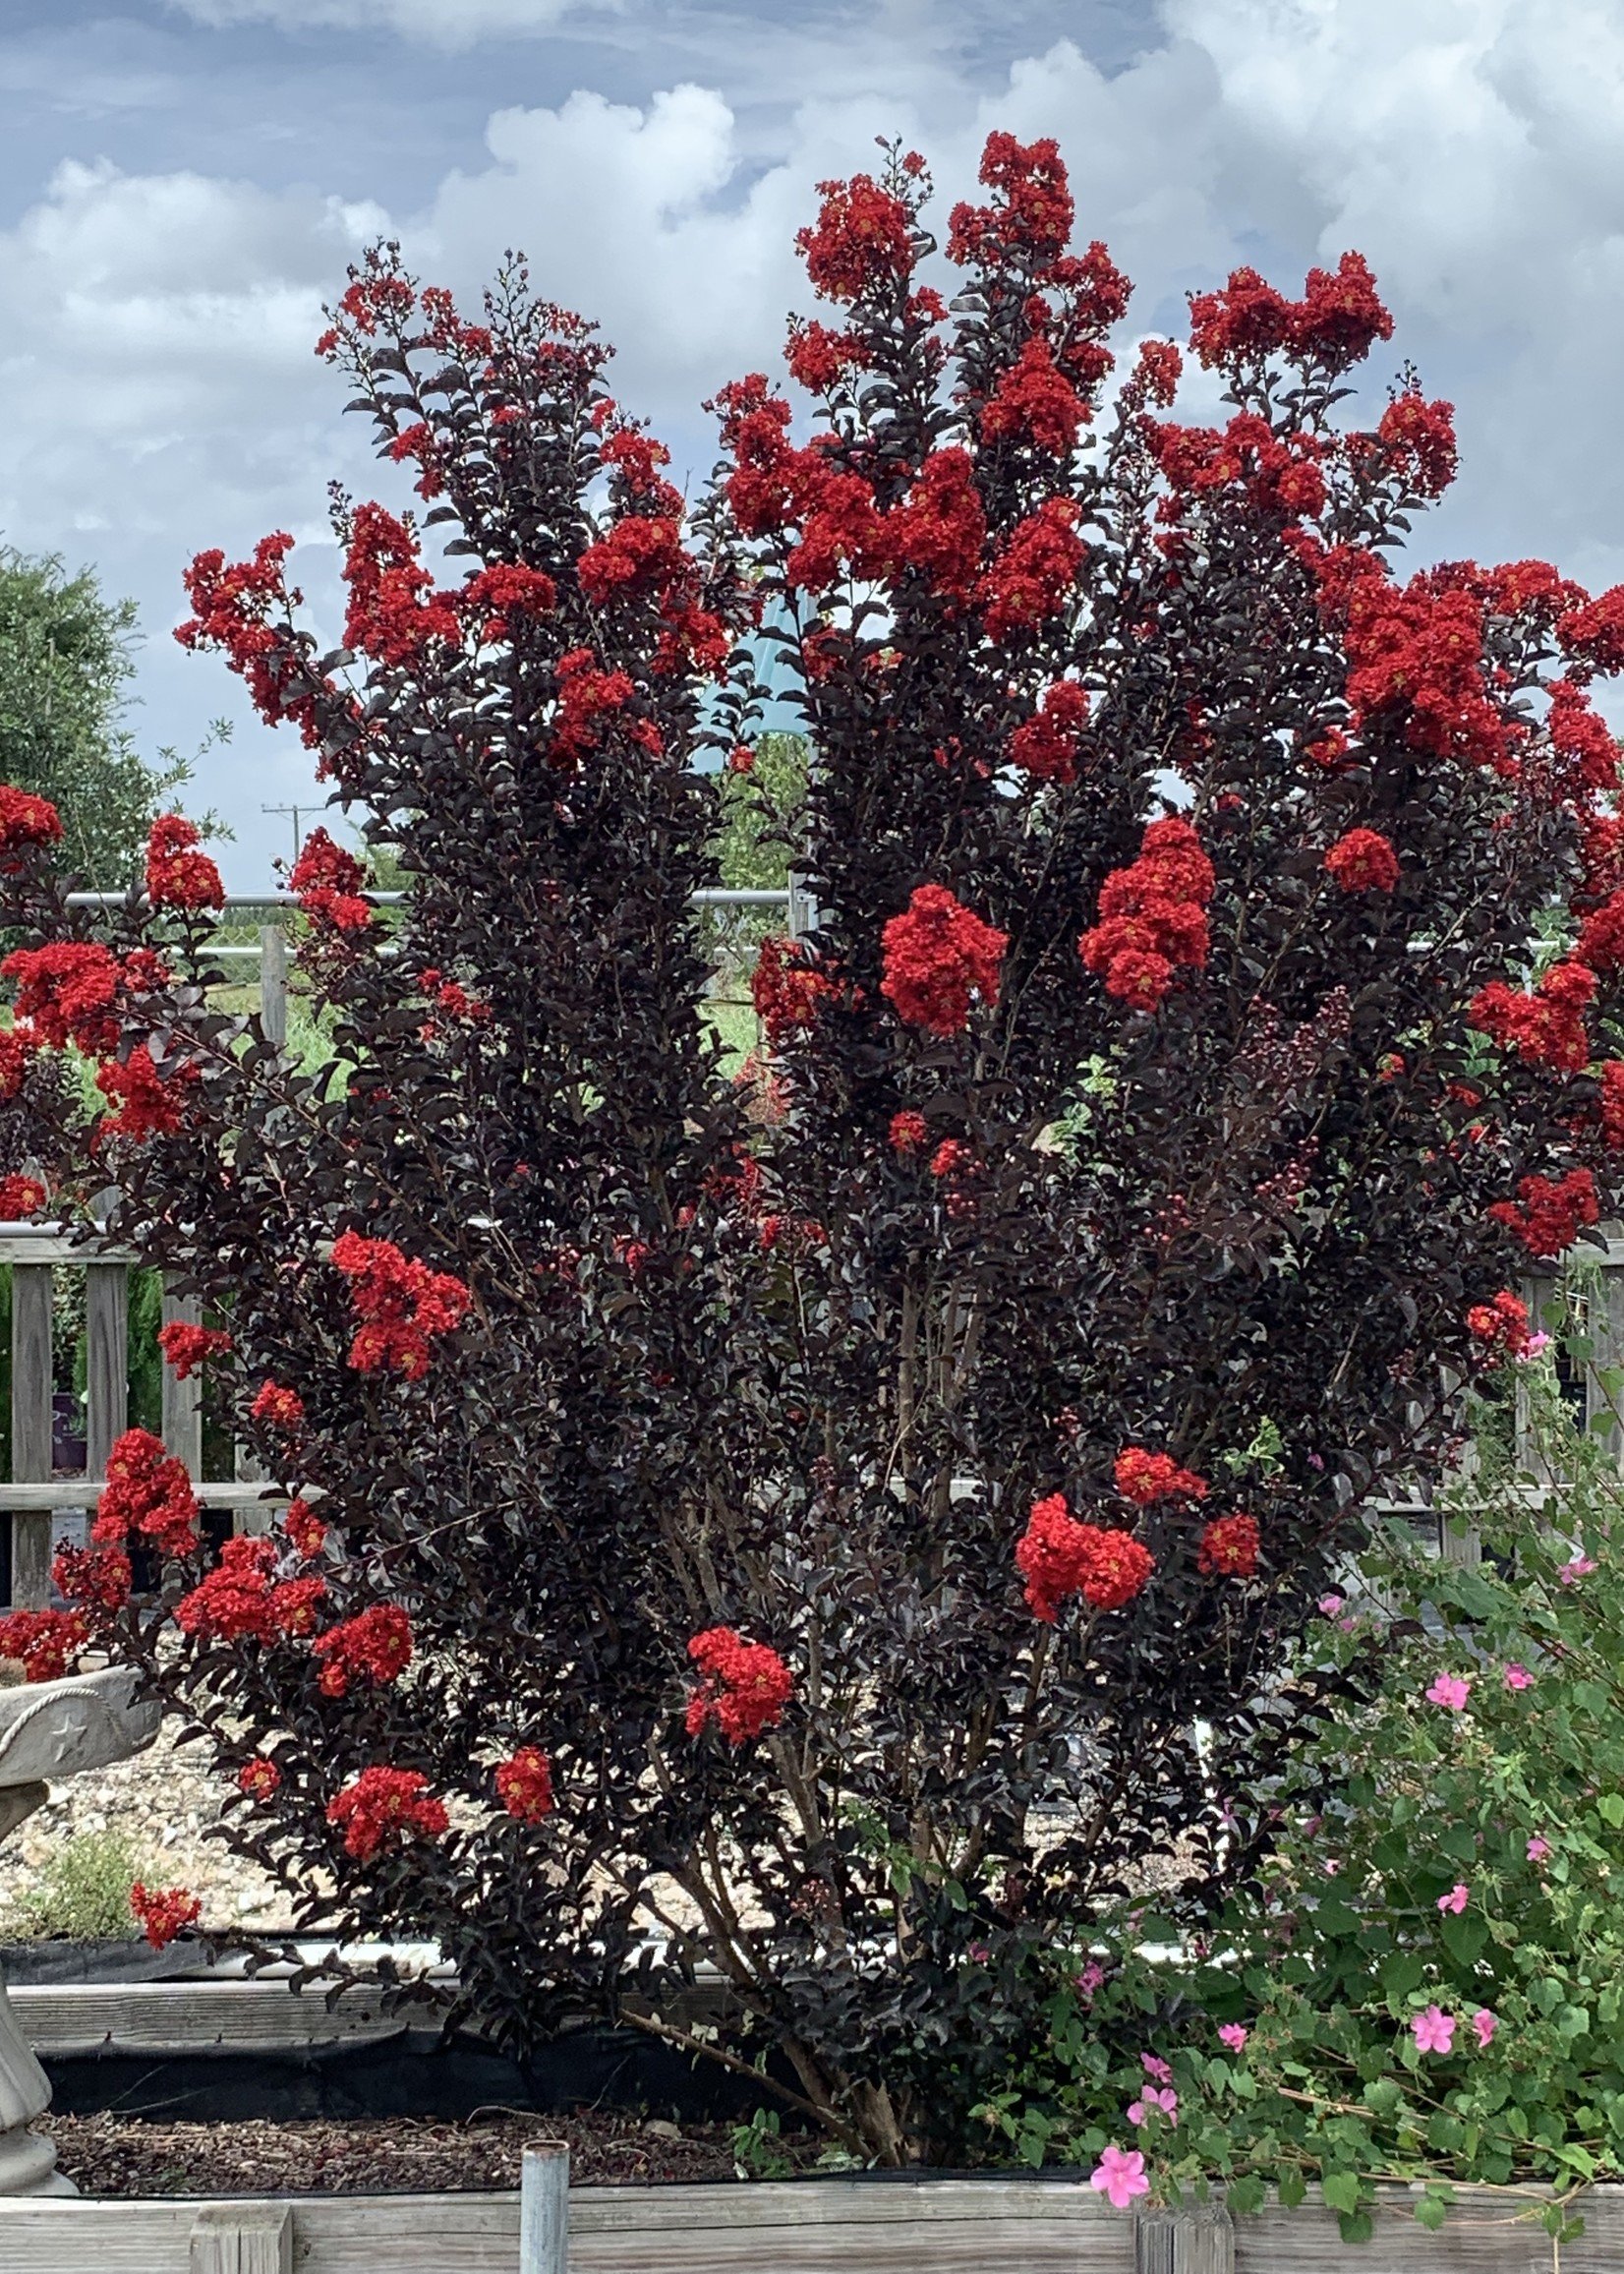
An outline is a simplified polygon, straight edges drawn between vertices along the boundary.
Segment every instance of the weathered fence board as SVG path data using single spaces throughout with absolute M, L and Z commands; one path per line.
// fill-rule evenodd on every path
M 13 1477 L 21 1482 L 50 1478 L 52 1465 L 52 1272 L 49 1263 L 17 1264 L 13 1270 L 11 1421 Z M 12 1602 L 19 1606 L 37 1607 L 48 1602 L 50 1582 L 50 1501 L 34 1512 L 14 1519 L 12 1529 Z
M 294 2274 L 294 2228 L 291 2207 L 284 2203 L 202 2211 L 190 2236 L 190 2274 Z

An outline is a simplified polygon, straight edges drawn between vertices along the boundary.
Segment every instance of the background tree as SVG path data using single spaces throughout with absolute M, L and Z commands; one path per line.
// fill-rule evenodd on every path
M 90 568 L 68 577 L 59 558 L 0 549 L 0 779 L 50 798 L 64 823 L 63 858 L 87 887 L 120 890 L 139 874 L 146 833 L 157 810 L 191 778 L 191 766 L 166 749 L 153 765 L 141 758 L 125 724 L 138 621 L 135 603 L 108 601 Z M 230 731 L 222 721 L 211 730 L 218 739 Z
M 81 1617 L 208 1734 L 244 1798 L 232 1835 L 299 1896 L 301 1923 L 435 1937 L 460 1966 L 461 2002 L 517 2041 L 592 2009 L 688 2045 L 666 1994 L 705 1959 L 728 1981 L 736 2019 L 715 2050 L 882 2163 L 973 2153 L 976 2106 L 1045 2016 L 1044 1952 L 1153 1884 L 1187 1925 L 1207 1921 L 1273 1836 L 1259 1784 L 1316 1703 L 1316 1677 L 1276 1678 L 1333 1569 L 1396 1480 L 1448 1461 L 1465 1379 L 1526 1341 L 1518 1269 L 1564 1249 L 1617 1202 L 1624 1068 L 1595 1049 L 1624 962 L 1616 751 L 1586 687 L 1624 663 L 1624 590 L 1593 599 L 1543 563 L 1391 572 L 1408 524 L 1454 471 L 1449 410 L 1403 384 L 1372 427 L 1349 419 L 1346 375 L 1392 326 L 1357 255 L 1287 299 L 1247 269 L 1191 306 L 1191 348 L 1228 391 L 1223 427 L 1177 424 L 1180 350 L 1151 339 L 1103 407 L 1129 286 L 1099 245 L 1078 254 L 1059 152 L 992 137 L 983 204 L 952 214 L 957 317 L 928 281 L 922 160 L 830 186 L 802 251 L 840 323 L 793 327 L 789 372 L 822 402 L 812 442 L 761 374 L 724 390 L 719 491 L 686 528 L 660 450 L 608 396 L 593 336 L 507 272 L 476 324 L 379 250 L 354 278 L 323 343 L 467 571 L 439 585 L 411 519 L 340 498 L 347 645 L 324 658 L 297 621 L 284 536 L 193 564 L 187 643 L 219 649 L 399 862 L 409 899 L 386 931 L 352 855 L 313 838 L 294 876 L 337 1056 L 312 1074 L 207 1004 L 217 878 L 181 820 L 154 829 L 148 893 L 99 936 L 63 901 L 48 808 L 0 793 L 6 910 L 42 943 L 16 955 L 15 1079 L 67 1039 L 95 1055 L 109 1113 L 63 1162 L 122 1189 L 113 1230 L 230 1322 L 170 1335 L 173 1363 L 210 1366 L 289 1514 L 205 1571 L 188 1480 L 139 1433 L 119 1449 L 90 1558 L 62 1569 Z M 777 1112 L 752 1129 L 704 1022 L 709 973 L 689 897 L 716 878 L 717 793 L 693 762 L 753 741 L 752 642 L 779 641 L 817 753 L 804 821 L 815 933 L 764 944 L 754 984 L 775 1060 Z M 160 1594 L 130 1600 L 130 1545 L 166 1559 Z M 1567 911 L 1548 967 L 1530 968 L 1537 912 Z M 70 1622 L 35 1637 L 41 1667 L 84 1631 Z

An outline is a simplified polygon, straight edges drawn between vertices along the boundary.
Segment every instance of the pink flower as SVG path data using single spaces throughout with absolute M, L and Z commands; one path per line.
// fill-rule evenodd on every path
M 1172 2080 L 1172 2070 L 1166 2062 L 1147 2053 L 1140 2053 L 1141 2065 L 1146 2074 L 1163 2084 L 1169 2084 Z
M 1519 1361 L 1525 1362 L 1537 1358 L 1549 1344 L 1551 1339 L 1548 1333 L 1540 1331 L 1530 1336 L 1517 1355 Z
M 1317 1607 L 1321 1614 L 1328 1618 L 1333 1618 L 1342 1610 L 1345 1599 L 1339 1594 L 1331 1592 L 1318 1599 Z
M 1218 2031 L 1220 2042 L 1233 2052 L 1239 2054 L 1244 2050 L 1248 2038 L 1248 2032 L 1244 2026 L 1234 2023 L 1222 2025 Z
M 1437 1898 L 1437 1908 L 1441 1911 L 1459 1916 L 1466 1910 L 1470 1898 L 1468 1886 L 1464 1883 L 1457 1883 L 1449 1893 Z
M 1447 2054 L 1451 2052 L 1456 2021 L 1454 2016 L 1445 2013 L 1434 2004 L 1413 2018 L 1411 2025 L 1419 2052 Z
M 1145 2175 L 1143 2154 L 1139 2150 L 1126 2151 L 1112 2144 L 1105 2148 L 1089 2181 L 1090 2187 L 1104 2193 L 1114 2208 L 1124 2210 L 1130 2207 L 1133 2199 L 1149 2192 L 1149 2182 Z
M 1508 1690 L 1520 1692 L 1532 1686 L 1534 1676 L 1520 1662 L 1512 1662 L 1504 1669 L 1504 1682 Z
M 1453 1712 L 1460 1712 L 1467 1707 L 1471 1685 L 1471 1677 L 1461 1677 L 1446 1673 L 1440 1673 L 1425 1693 L 1427 1701 Z
M 1552 1851 L 1549 1843 L 1540 1836 L 1531 1837 L 1527 1844 L 1527 1859 L 1532 1862 L 1540 1863 L 1547 1859 Z
M 1497 2015 L 1487 2010 L 1480 2010 L 1471 2017 L 1471 2025 L 1477 2035 L 1479 2049 L 1486 2050 L 1491 2043 L 1498 2025 Z
M 1569 1561 L 1558 1573 L 1559 1582 L 1565 1587 L 1573 1587 L 1581 1578 L 1597 1569 L 1595 1561 L 1581 1553 Z
M 1085 2003 L 1090 2001 L 1104 1983 L 1105 1975 L 1103 1967 L 1096 1961 L 1090 1960 L 1073 1979 L 1073 1987 Z
M 1136 2100 L 1130 2104 L 1126 2112 L 1127 2121 L 1135 2128 L 1141 2127 L 1146 2120 L 1147 2110 L 1143 2100 Z

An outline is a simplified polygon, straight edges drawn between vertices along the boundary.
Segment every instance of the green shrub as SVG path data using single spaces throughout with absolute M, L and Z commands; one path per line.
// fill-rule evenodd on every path
M 47 1861 L 37 1886 L 28 1891 L 18 1901 L 8 1925 L 13 1932 L 28 1938 L 63 1936 L 78 1940 L 134 1938 L 136 1929 L 130 1902 L 131 1889 L 140 1867 L 129 1837 L 111 1830 L 72 1836 Z
M 1454 2182 L 1537 2185 L 1546 2225 L 1571 2232 L 1570 2199 L 1590 2180 L 1624 2178 L 1624 1490 L 1611 1449 L 1573 1422 L 1548 1356 L 1516 1367 L 1517 1388 L 1479 1410 L 1479 1462 L 1452 1490 L 1446 1515 L 1480 1527 L 1482 1564 L 1432 1561 L 1402 1536 L 1364 1566 L 1368 1588 L 1327 1598 L 1302 1662 L 1346 1671 L 1352 1694 L 1264 1799 L 1279 1814 L 1268 1857 L 1207 1950 L 1157 1953 L 1158 1923 L 1137 1909 L 1121 1919 L 1116 1945 L 1069 1953 L 1056 1970 L 1042 2044 L 982 2118 L 1028 2161 L 1095 2159 L 1109 2144 L 1143 2156 L 1143 2180 L 1165 2197 L 1223 2180 L 1233 2207 L 1256 2208 L 1272 2185 L 1289 2204 L 1317 2180 L 1351 2242 L 1366 2237 L 1375 2180 L 1421 2181 L 1416 2215 L 1427 2226 L 1443 2219 Z M 1506 1442 L 1517 1408 L 1527 1417 L 1521 1463 Z

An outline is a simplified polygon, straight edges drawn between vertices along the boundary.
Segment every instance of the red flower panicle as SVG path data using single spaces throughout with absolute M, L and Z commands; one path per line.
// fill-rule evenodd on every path
M 394 1844 L 409 1835 L 438 1838 L 449 1827 L 445 1805 L 432 1794 L 422 1773 L 374 1766 L 365 1770 L 330 1801 L 325 1813 L 328 1823 L 345 1831 L 344 1851 L 358 1862 L 370 1863 L 387 1843 Z
M 281 1519 L 281 1530 L 290 1546 L 304 1560 L 312 1560 L 320 1553 L 327 1536 L 327 1528 L 302 1497 L 296 1497 L 290 1502 Z
M 142 1926 L 145 1939 L 153 1950 L 161 1951 L 201 1917 L 201 1899 L 183 1887 L 150 1891 L 139 1880 L 130 1889 L 130 1905 L 132 1914 Z
M 16 1610 L 0 1616 L 0 1659 L 21 1662 L 29 1682 L 56 1680 L 71 1672 L 80 1651 L 89 1638 L 86 1620 L 77 1612 Z
M 687 1648 L 703 1678 L 700 1686 L 690 1693 L 684 1723 L 690 1735 L 700 1735 L 713 1720 L 730 1745 L 735 1747 L 777 1725 L 793 1688 L 793 1674 L 769 1645 L 746 1642 L 730 1627 L 719 1626 L 693 1637 Z
M 250 1409 L 251 1419 L 287 1432 L 297 1429 L 304 1423 L 305 1411 L 302 1399 L 295 1390 L 267 1379 L 256 1394 Z
M 923 1115 L 910 1109 L 905 1109 L 894 1115 L 889 1126 L 888 1142 L 895 1153 L 900 1158 L 911 1158 L 922 1152 L 928 1140 L 928 1126 Z
M 54 1584 L 65 1600 L 106 1616 L 119 1611 L 129 1600 L 133 1582 L 132 1564 L 127 1554 L 115 1547 L 85 1549 L 64 1546 L 55 1554 L 52 1570 Z
M 108 1060 L 96 1072 L 95 1086 L 115 1110 L 105 1113 L 97 1126 L 98 1137 L 116 1135 L 134 1142 L 176 1135 L 183 1127 L 188 1093 L 200 1079 L 197 1066 L 184 1062 L 160 1072 L 145 1043 L 137 1044 L 125 1060 Z
M 498 1765 L 494 1772 L 494 1781 L 501 1804 L 510 1816 L 523 1823 L 538 1823 L 551 1813 L 554 1805 L 551 1760 L 545 1752 L 534 1746 L 523 1746 Z
M 165 1360 L 178 1380 L 185 1380 L 208 1360 L 231 1349 L 233 1337 L 228 1333 L 174 1319 L 160 1327 L 157 1339 Z
M 1399 883 L 1400 867 L 1392 843 L 1380 833 L 1363 827 L 1351 830 L 1330 846 L 1324 857 L 1324 867 L 1345 894 L 1391 893 Z
M 1179 1465 L 1166 1453 L 1154 1453 L 1132 1445 L 1120 1452 L 1114 1464 L 1114 1476 L 1118 1490 L 1135 1505 L 1146 1506 L 1169 1497 L 1205 1498 L 1209 1488 L 1205 1480 Z
M 12 785 L 0 784 L 0 874 L 17 875 L 28 853 L 60 843 L 64 830 L 56 807 L 46 799 Z
M 811 965 L 805 949 L 797 941 L 771 936 L 762 942 L 751 983 L 752 1001 L 771 1048 L 781 1048 L 793 1033 L 814 1026 L 822 1005 L 835 999 L 838 991 L 831 981 Z
M 279 1555 L 274 1542 L 263 1536 L 239 1535 L 223 1543 L 218 1563 L 175 1607 L 175 1620 L 182 1630 L 203 1640 L 252 1640 L 267 1642 L 280 1635 L 297 1636 L 312 1632 L 325 1586 L 319 1579 L 274 1583 L 272 1576 Z
M 1518 1185 L 1518 1201 L 1504 1200 L 1492 1204 L 1487 1211 L 1490 1218 L 1504 1225 L 1532 1254 L 1541 1257 L 1555 1257 L 1574 1243 L 1581 1229 L 1596 1224 L 1601 1212 L 1592 1171 L 1577 1167 L 1555 1182 L 1540 1175 L 1526 1175 Z
M 311 831 L 289 875 L 289 887 L 299 900 L 302 911 L 320 930 L 341 934 L 356 934 L 367 930 L 374 922 L 375 908 L 361 894 L 367 873 L 358 859 L 337 845 L 322 827 Z
M 0 962 L 0 975 L 17 981 L 15 1018 L 32 1026 L 40 1040 L 58 1049 L 71 1042 L 87 1053 L 103 1053 L 117 1046 L 120 1028 L 112 1008 L 124 974 L 117 959 L 100 943 L 63 940 L 35 949 L 16 949 Z
M 1141 1543 L 1121 1529 L 1097 1527 L 1072 1518 L 1064 1494 L 1056 1493 L 1033 1503 L 1026 1531 L 1015 1547 L 1015 1566 L 1026 1581 L 1025 1600 L 1036 1617 L 1053 1625 L 1063 1600 L 1077 1593 L 1095 1609 L 1107 1610 L 1121 1607 L 1140 1595 L 1154 1567 L 1154 1560 Z
M 1526 1062 L 1569 1073 L 1583 1071 L 1590 1059 L 1590 1046 L 1583 1016 L 1596 992 L 1596 974 L 1583 963 L 1569 960 L 1550 966 L 1532 994 L 1512 989 L 1504 981 L 1494 980 L 1478 993 L 1468 1011 L 1473 1023 L 1503 1047 L 1515 1049 Z
M 1073 680 L 1059 680 L 1047 687 L 1037 711 L 1012 733 L 1008 747 L 1009 762 L 1036 780 L 1068 785 L 1076 781 L 1081 734 L 1091 708 L 1087 691 Z
M 251 1799 L 261 1802 L 269 1799 L 280 1787 L 282 1780 L 281 1772 L 274 1762 L 264 1756 L 256 1756 L 244 1765 L 238 1774 L 237 1782 L 240 1790 Z
M 884 973 L 881 990 L 905 1021 L 945 1039 L 966 1028 L 974 996 L 989 1006 L 997 1001 L 1007 935 L 984 922 L 941 885 L 925 885 L 913 891 L 907 910 L 889 919 L 883 930 Z
M 191 911 L 222 908 L 226 895 L 215 862 L 197 849 L 202 834 L 198 826 L 180 813 L 157 816 L 152 825 L 145 852 L 145 881 L 147 895 L 154 907 Z
M 1050 497 L 1016 527 L 981 578 L 977 589 L 986 634 L 1000 644 L 1016 631 L 1033 630 L 1063 612 L 1077 583 L 1087 551 L 1074 529 L 1079 509 L 1072 498 Z
M 160 1439 L 142 1429 L 128 1430 L 115 1441 L 108 1458 L 105 1484 L 90 1538 L 97 1546 L 123 1547 L 133 1531 L 145 1536 L 165 1557 L 189 1555 L 198 1543 L 198 1502 L 184 1462 L 168 1454 Z
M 347 1363 L 360 1372 L 389 1370 L 412 1381 L 428 1371 L 435 1342 L 459 1326 L 471 1304 L 470 1289 L 453 1275 L 434 1271 L 387 1241 L 367 1239 L 352 1230 L 341 1235 L 332 1248 L 332 1263 L 350 1282 L 351 1305 L 362 1322 L 351 1343 Z
M 1512 1291 L 1502 1290 L 1488 1304 L 1474 1306 L 1466 1312 L 1466 1323 L 1473 1338 L 1483 1344 L 1489 1353 L 1517 1359 L 1525 1353 L 1532 1338 L 1528 1305 Z
M 47 1196 L 45 1188 L 34 1179 L 21 1174 L 13 1174 L 0 1179 L 0 1221 L 19 1222 L 34 1216 L 44 1204 Z
M 333 1627 L 315 1644 L 315 1656 L 323 1662 L 319 1686 L 324 1697 L 344 1697 L 353 1683 L 363 1678 L 381 1686 L 394 1681 L 412 1659 L 413 1629 L 407 1613 L 395 1604 L 374 1604 L 353 1618 Z
M 817 185 L 822 202 L 816 224 L 799 230 L 795 241 L 815 289 L 824 299 L 847 304 L 905 279 L 913 265 L 912 217 L 906 204 L 861 173 L 847 182 L 829 180 Z
M 1236 1513 L 1210 1522 L 1203 1528 L 1197 1561 L 1199 1571 L 1210 1576 L 1249 1577 L 1255 1572 L 1260 1548 L 1259 1527 L 1255 1518 L 1246 1513 Z
M 1177 814 L 1150 824 L 1144 832 L 1139 857 L 1128 867 L 1112 871 L 1105 879 L 1098 904 L 1099 921 L 1078 942 L 1084 966 L 1102 977 L 1108 993 L 1141 1011 L 1154 1011 L 1164 999 L 1177 967 L 1203 968 L 1210 949 L 1206 910 L 1214 889 L 1214 872 L 1191 824 Z

